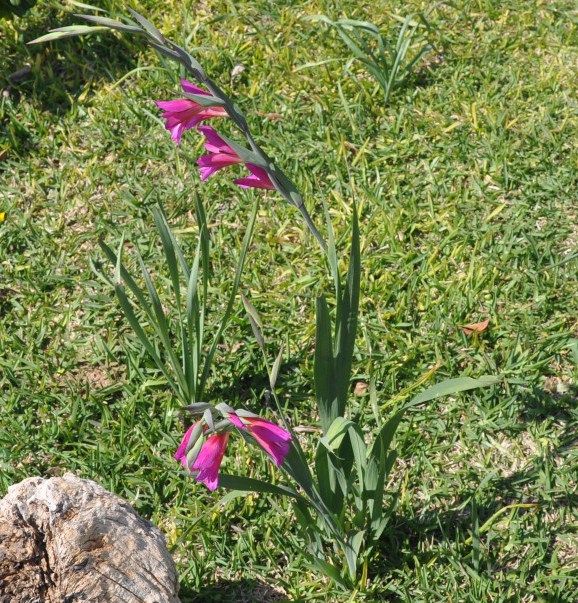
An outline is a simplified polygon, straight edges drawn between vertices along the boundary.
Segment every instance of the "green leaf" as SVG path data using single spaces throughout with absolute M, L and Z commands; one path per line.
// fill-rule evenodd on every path
M 197 395 L 198 381 L 202 350 L 202 345 L 204 338 L 204 324 L 203 309 L 199 303 L 198 290 L 199 267 L 201 251 L 201 241 L 199 238 L 192 268 L 189 275 L 186 294 L 186 307 L 185 311 L 188 337 L 188 341 L 183 343 L 188 343 L 188 350 L 187 355 L 189 362 L 185 369 L 192 399 L 197 400 Z
M 176 60 L 185 66 L 196 79 L 201 81 L 201 83 L 206 85 L 214 95 L 226 101 L 224 102 L 231 104 L 231 101 L 223 94 L 215 94 L 215 90 L 218 88 L 206 75 L 204 70 L 198 61 L 191 56 L 188 52 L 172 41 L 169 43 Z M 150 41 L 149 43 L 158 49 L 163 48 L 169 50 L 168 48 Z
M 285 458 L 281 467 L 282 470 L 295 480 L 299 487 L 307 494 L 309 498 L 315 499 L 316 495 L 312 476 L 309 468 L 297 449 L 297 443 L 292 441 L 290 450 L 288 454 Z
M 349 591 L 350 584 L 341 574 L 341 572 L 338 568 L 319 557 L 307 555 L 306 558 L 309 566 L 313 569 L 319 571 L 344 589 Z
M 123 265 L 119 261 L 120 256 L 121 258 L 122 242 L 117 255 L 116 253 L 101 240 L 99 240 L 99 245 L 109 260 L 115 267 L 115 286 L 119 281 L 118 275 L 120 274 L 120 279 L 127 285 L 131 292 L 136 298 L 139 306 L 147 315 L 150 321 L 154 320 L 154 314 L 143 292 Z
M 248 315 L 249 320 L 256 340 L 260 348 L 264 352 L 265 350 L 265 344 L 262 330 L 263 328 L 263 324 L 259 314 L 256 309 L 245 295 L 241 293 L 242 302 Z
M 348 534 L 348 542 L 356 557 L 359 557 L 359 552 L 365 536 L 365 530 L 357 531 Z
M 175 294 L 177 307 L 180 314 L 181 300 L 181 288 L 179 272 L 179 268 L 177 262 L 177 256 L 175 248 L 177 244 L 170 231 L 168 223 L 164 214 L 160 206 L 153 208 L 153 217 L 160 236 L 166 261 L 168 267 L 172 285 Z M 185 273 L 185 279 L 188 279 L 188 269 Z
M 476 379 L 468 377 L 462 377 L 446 380 L 430 387 L 415 397 L 408 403 L 407 408 L 436 398 L 474 389 L 496 385 L 505 381 L 503 376 L 496 376 L 486 375 Z
M 115 287 L 115 291 L 121 305 L 122 309 L 130 324 L 145 349 L 151 357 L 164 376 L 169 385 L 183 404 L 189 403 L 182 395 L 182 390 L 175 382 L 170 372 L 167 367 L 161 359 L 156 350 L 145 333 L 137 318 L 131 305 L 124 291 L 123 285 L 117 284 Z
M 369 453 L 370 455 L 376 458 L 382 458 L 388 451 L 394 436 L 405 413 L 405 408 L 396 413 L 388 420 L 383 425 L 375 437 L 374 443 Z
M 352 235 L 350 258 L 346 286 L 336 311 L 336 320 L 334 377 L 335 377 L 337 398 L 335 412 L 337 416 L 344 416 L 349 390 L 352 361 L 357 330 L 361 267 L 360 258 L 360 251 L 359 230 L 356 205 L 354 203 L 353 212 Z
M 343 417 L 336 417 L 323 437 L 319 438 L 319 443 L 324 445 L 329 451 L 334 452 L 338 450 L 345 436 L 349 430 L 354 424 L 352 421 Z
M 197 94 L 187 93 L 182 93 L 183 97 L 191 99 L 200 105 L 205 107 L 218 106 L 223 106 L 226 104 L 223 100 L 218 98 L 214 96 L 209 96 Z
M 322 296 L 317 299 L 316 322 L 316 333 L 314 375 L 315 390 L 319 415 L 324 433 L 328 430 L 333 421 L 339 416 L 337 406 L 336 379 L 334 365 L 331 325 L 326 299 Z
M 172 345 L 169 327 L 158 293 L 153 283 L 149 272 L 139 254 L 139 263 L 151 301 L 154 314 L 154 318 L 152 321 L 153 326 L 164 346 L 165 350 L 182 391 L 181 398 L 190 401 L 191 395 L 180 363 Z
M 149 21 L 144 17 L 128 6 L 128 10 L 149 35 L 155 39 L 158 43 L 162 45 L 167 43 L 167 41 L 157 28 Z
M 361 492 L 364 492 L 364 484 L 367 460 L 367 448 L 363 438 L 363 434 L 358 424 L 352 423 L 349 429 L 349 437 L 357 471 Z M 344 459 L 344 464 L 348 462 L 349 459 Z
M 337 25 L 350 29 L 361 29 L 371 34 L 376 37 L 380 37 L 381 35 L 379 28 L 371 22 L 347 19 L 342 19 L 332 24 Z
M 269 171 L 268 163 L 260 155 L 222 134 L 218 134 L 226 144 L 231 147 L 236 154 L 246 163 L 251 163 L 268 171 Z
M 263 328 L 263 324 L 260 316 L 257 310 L 247 297 L 242 293 L 241 294 L 242 302 L 248 314 L 252 317 L 254 321 L 258 326 L 261 330 Z
M 172 60 L 184 64 L 180 57 L 178 53 L 174 50 L 168 48 L 161 44 L 159 44 L 148 39 L 147 41 L 149 45 L 156 49 L 159 53 L 167 57 Z
M 402 410 L 391 417 L 380 429 L 369 452 L 365 477 L 364 494 L 367 500 L 371 531 L 371 540 L 378 539 L 381 530 L 387 525 L 382 521 L 383 507 L 383 498 L 386 479 L 396 457 L 395 451 L 390 451 L 391 442 L 406 411 Z
M 578 367 L 578 339 L 574 338 L 572 338 L 568 340 L 568 342 L 567 347 L 571 350 L 574 364 Z
M 75 26 L 67 26 L 50 30 L 50 33 L 44 35 L 31 41 L 27 42 L 27 44 L 32 44 L 49 42 L 60 39 L 82 35 L 88 35 L 107 30 L 107 27 L 97 26 L 89 26 L 77 25 Z
M 341 283 L 338 269 L 337 254 L 333 228 L 328 208 L 325 199 L 323 199 L 323 205 L 328 235 L 327 257 L 334 283 L 336 299 L 341 299 Z
M 349 542 L 347 542 L 343 550 L 346 560 L 349 572 L 349 576 L 352 581 L 354 581 L 357 573 L 357 567 L 358 555 Z
M 131 25 L 126 24 L 116 20 L 104 17 L 90 15 L 80 14 L 75 14 L 74 16 L 88 21 L 93 22 L 104 27 L 125 32 L 142 34 L 143 32 L 141 28 Z
M 276 382 L 280 368 L 282 360 L 283 352 L 283 347 L 282 345 L 273 365 L 269 378 L 271 391 L 275 389 Z
M 306 556 L 307 564 L 311 569 L 316 570 L 324 574 L 345 590 L 349 590 L 351 584 L 341 574 L 341 570 L 337 567 L 326 561 L 320 557 L 316 557 L 312 555 Z
M 286 486 L 278 485 L 252 478 L 227 474 L 219 474 L 218 486 L 230 489 L 247 492 L 254 492 L 272 494 L 280 496 L 286 496 L 298 500 L 307 504 L 307 500 L 292 488 Z
M 335 455 L 329 452 L 327 448 L 323 446 L 318 446 L 316 451 L 315 460 L 315 471 L 319 488 L 319 492 L 325 505 L 331 513 L 337 517 L 341 515 L 344 495 L 346 494 L 346 479 L 342 470 L 337 463 Z
M 236 269 L 235 277 L 230 291 L 227 305 L 218 327 L 210 348 L 206 356 L 202 374 L 199 382 L 198 395 L 201 399 L 209 376 L 212 362 L 216 352 L 218 344 L 228 324 L 233 309 L 241 278 L 245 261 L 252 238 L 258 209 L 258 202 L 255 200 L 247 227 Z M 204 270 L 208 270 L 208 264 L 203 265 Z

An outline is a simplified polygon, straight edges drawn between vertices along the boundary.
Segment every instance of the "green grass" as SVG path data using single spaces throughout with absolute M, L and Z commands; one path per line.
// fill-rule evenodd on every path
M 577 376 L 567 338 L 578 336 L 577 259 L 570 259 L 578 250 L 578 106 L 575 93 L 575 67 L 578 56 L 577 14 L 573 2 L 476 1 L 441 4 L 429 14 L 433 52 L 385 107 L 378 86 L 361 70 L 342 74 L 347 54 L 336 35 L 301 19 L 313 14 L 373 20 L 430 8 L 430 3 L 372 2 L 369 10 L 354 2 L 228 2 L 158 3 L 148 0 L 137 5 L 169 36 L 197 47 L 206 71 L 237 97 L 261 143 L 300 187 L 318 224 L 322 223 L 321 200 L 326 197 L 345 258 L 353 195 L 360 205 L 363 261 L 361 316 L 356 379 L 376 378 L 381 405 L 439 363 L 434 379 L 502 373 L 523 383 L 427 403 L 402 424 L 398 438 L 399 457 L 388 492 L 401 491 L 399 504 L 376 557 L 367 592 L 356 596 L 359 601 L 575 602 L 578 589 Z M 117 246 L 123 232 L 154 267 L 161 255 L 148 205 L 162 199 L 182 243 L 194 252 L 193 196 L 201 194 L 208 209 L 215 265 L 212 321 L 219 318 L 254 193 L 263 200 L 242 288 L 263 316 L 272 358 L 283 341 L 287 352 L 277 386 L 296 424 L 316 425 L 311 406 L 314 296 L 330 287 L 316 246 L 295 212 L 272 194 L 243 192 L 230 185 L 230 173 L 222 172 L 201 186 L 195 166 L 200 140 L 191 131 L 177 150 L 163 128 L 151 99 L 176 98 L 178 71 L 131 38 L 105 34 L 28 48 L 23 43 L 74 19 L 46 1 L 22 18 L 0 23 L 0 149 L 9 151 L 0 164 L 0 278 L 0 493 L 25 477 L 72 471 L 119 494 L 164 530 L 181 572 L 182 601 L 346 600 L 305 565 L 289 507 L 282 501 L 251 495 L 220 504 L 218 496 L 183 478 L 171 457 L 183 431 L 176 404 L 122 318 L 119 306 L 97 271 L 108 269 L 97 244 L 98 236 Z M 240 300 L 211 381 L 211 398 L 264 412 L 265 373 Z M 225 469 L 278 479 L 267 462 L 237 440 L 229 449 Z M 458 326 L 490 317 L 490 327 L 477 337 L 466 336 Z M 372 421 L 367 396 L 354 396 L 352 410 Z M 8 76 L 28 62 L 32 69 L 29 78 L 14 84 Z M 230 78 L 236 63 L 246 68 L 238 79 Z M 345 59 L 316 66 L 310 64 L 334 58 Z

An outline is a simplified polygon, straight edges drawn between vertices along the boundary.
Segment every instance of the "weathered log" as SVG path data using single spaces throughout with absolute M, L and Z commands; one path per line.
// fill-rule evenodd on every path
M 6 496 L 0 502 L 0 603 L 178 603 L 178 580 L 174 563 L 168 551 L 161 531 L 138 515 L 130 505 L 93 482 L 68 474 L 50 479 L 30 478 L 10 487 Z

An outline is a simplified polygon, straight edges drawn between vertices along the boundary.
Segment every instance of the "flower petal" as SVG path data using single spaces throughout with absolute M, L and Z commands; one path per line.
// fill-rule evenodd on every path
M 290 449 L 290 443 L 285 441 L 281 442 L 275 442 L 261 438 L 259 434 L 253 431 L 252 434 L 265 451 L 269 454 L 274 461 L 277 467 L 281 466 Z
M 188 99 L 174 99 L 176 100 L 164 101 L 154 101 L 157 107 L 169 113 L 177 113 L 182 112 L 201 107 L 198 103 Z
M 242 160 L 237 156 L 233 156 L 227 153 L 213 153 L 201 156 L 197 161 L 197 164 L 204 167 L 209 167 L 216 166 L 218 169 L 240 163 Z
M 182 466 L 186 468 L 187 465 L 186 460 L 186 456 L 187 446 L 190 438 L 192 434 L 193 430 L 197 423 L 195 421 L 189 428 L 183 437 L 181 442 L 177 450 L 174 455 L 174 459 L 181 462 Z
M 209 151 L 214 152 L 226 152 L 231 154 L 236 155 L 235 151 L 230 147 L 224 141 L 211 126 L 199 126 L 197 130 L 201 131 L 207 140 L 205 146 Z M 210 148 L 208 147 L 213 147 L 214 149 Z
M 195 478 L 199 483 L 204 482 L 209 490 L 215 490 L 218 485 L 218 472 L 225 452 L 229 437 L 229 433 L 218 433 L 209 437 L 204 444 L 191 469 L 198 472 Z
M 203 182 L 207 179 L 212 175 L 217 172 L 220 168 L 216 167 L 200 167 L 199 171 L 201 175 L 201 181 Z
M 183 78 L 181 80 L 181 84 L 182 88 L 186 93 L 207 96 L 211 96 L 211 93 L 197 86 Z
M 246 429 L 246 427 L 240 418 L 234 413 L 228 413 L 227 416 L 230 422 L 238 428 L 242 429 Z
M 235 184 L 242 188 L 253 188 L 270 190 L 274 190 L 275 188 L 273 185 L 262 181 L 252 176 L 250 177 L 241 178 L 233 180 Z
M 253 432 L 257 432 L 262 438 L 265 438 L 273 442 L 291 441 L 291 434 L 281 427 L 267 421 L 260 419 L 248 419 L 250 425 L 249 429 Z
M 266 171 L 262 168 L 248 162 L 246 165 L 252 175 L 248 177 L 237 179 L 233 182 L 242 188 L 255 188 L 271 190 L 275 190 L 275 187 Z

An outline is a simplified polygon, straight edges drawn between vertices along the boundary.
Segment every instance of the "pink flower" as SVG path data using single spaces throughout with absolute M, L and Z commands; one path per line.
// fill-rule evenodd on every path
M 205 147 L 209 154 L 201 156 L 196 162 L 200 166 L 201 180 L 203 181 L 222 168 L 244 162 L 239 155 L 228 145 L 223 140 L 211 126 L 199 126 L 198 130 L 202 132 L 206 139 L 205 143 Z
M 247 429 L 264 450 L 271 456 L 277 466 L 281 466 L 290 449 L 291 434 L 284 429 L 270 422 L 258 417 L 244 417 L 240 418 L 237 414 L 231 413 L 228 416 L 229 420 L 237 427 L 241 429 Z
M 220 137 L 212 127 L 208 126 L 199 126 L 197 130 L 201 131 L 206 138 L 205 147 L 209 154 L 203 156 L 198 159 L 196 163 L 200 166 L 201 180 L 203 181 L 222 168 L 240 163 L 244 163 L 243 159 Z M 247 163 L 246 165 L 252 175 L 248 177 L 237 179 L 234 182 L 243 188 L 260 188 L 274 190 L 276 189 L 265 170 L 253 164 Z
M 213 117 L 226 117 L 228 112 L 222 107 L 215 106 L 211 107 L 206 107 L 188 98 L 168 101 L 155 101 L 156 105 L 163 110 L 162 118 L 166 120 L 165 128 L 171 132 L 171 137 L 180 145 L 182 135 L 184 131 L 192 128 L 204 120 Z M 196 86 L 182 78 L 181 83 L 184 91 L 188 93 L 206 96 L 212 96 L 208 92 Z
M 234 182 L 242 188 L 258 188 L 271 190 L 275 190 L 275 187 L 264 169 L 252 164 L 247 163 L 246 166 L 252 174 L 252 176 L 233 180 Z
M 204 443 L 191 469 L 193 471 L 198 471 L 195 477 L 198 483 L 204 482 L 209 490 L 215 490 L 218 485 L 218 474 L 228 441 L 229 437 L 229 432 L 217 433 L 209 437 Z
M 192 434 L 195 427 L 199 422 L 199 420 L 192 425 L 190 427 L 185 434 L 175 454 L 174 455 L 174 459 L 181 462 L 181 463 L 186 470 L 187 466 L 187 450 L 188 444 Z

